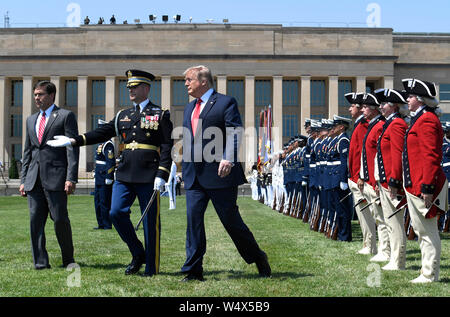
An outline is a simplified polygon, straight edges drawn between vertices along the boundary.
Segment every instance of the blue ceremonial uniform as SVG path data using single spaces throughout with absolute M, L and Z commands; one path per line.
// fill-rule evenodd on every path
M 336 217 L 338 229 L 337 239 L 343 241 L 351 241 L 352 239 L 351 227 L 352 213 L 351 199 L 348 196 L 343 202 L 339 202 L 350 192 L 348 188 L 344 190 L 340 187 L 341 182 L 347 184 L 348 172 L 348 168 L 347 164 L 348 158 L 348 153 L 350 142 L 346 133 L 343 133 L 336 137 L 336 141 L 331 149 L 329 154 L 330 158 L 330 167 L 329 171 L 331 184 L 330 183 L 331 193 L 331 206 L 337 214 Z
M 445 174 L 450 184 L 450 140 L 447 139 L 447 137 L 444 137 L 443 146 L 442 152 L 443 152 L 442 164 L 444 171 Z M 449 221 L 450 215 L 450 210 L 447 210 L 446 214 L 441 216 L 439 219 L 438 226 L 440 231 L 444 231 L 446 223 Z M 444 131 L 447 133 L 450 127 L 446 126 Z M 448 194 L 450 195 L 450 187 L 448 190 Z
M 113 142 L 110 140 L 97 146 L 95 158 L 96 163 L 95 168 L 95 186 L 94 197 L 96 217 L 99 229 L 112 229 L 112 224 L 109 215 L 111 205 L 112 189 L 112 185 L 114 180 L 115 162 L 115 151 Z

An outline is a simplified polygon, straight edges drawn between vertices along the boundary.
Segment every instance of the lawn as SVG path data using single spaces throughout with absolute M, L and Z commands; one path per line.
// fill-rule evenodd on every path
M 69 270 L 59 267 L 62 263 L 59 249 L 50 217 L 46 225 L 47 243 L 52 269 L 38 271 L 33 268 L 29 237 L 29 217 L 26 199 L 19 197 L 0 197 L 0 297 L 260 297 L 433 297 L 450 295 L 450 234 L 441 234 L 442 248 L 440 282 L 423 285 L 412 285 L 409 281 L 418 276 L 420 267 L 420 250 L 417 241 L 407 241 L 407 270 L 398 272 L 382 271 L 380 265 L 369 263 L 369 257 L 356 254 L 362 245 L 360 230 L 357 221 L 353 222 L 353 242 L 340 242 L 327 239 L 321 234 L 310 230 L 302 221 L 278 213 L 248 197 L 240 197 L 238 201 L 243 219 L 250 228 L 261 247 L 268 255 L 274 276 L 269 279 L 258 278 L 256 265 L 247 265 L 239 255 L 210 204 L 205 217 L 208 244 L 204 264 L 205 282 L 180 283 L 183 276 L 179 271 L 184 261 L 186 220 L 184 196 L 177 197 L 177 210 L 168 210 L 168 197 L 161 197 L 161 257 L 160 274 L 150 278 L 138 275 L 125 277 L 124 270 L 131 259 L 128 249 L 114 230 L 92 230 L 96 225 L 94 210 L 93 196 L 70 196 L 69 201 L 69 212 L 72 225 L 76 261 L 79 266 Z M 135 203 L 132 209 L 132 221 L 136 224 L 139 218 L 138 207 Z M 141 228 L 139 235 L 143 242 L 143 232 Z

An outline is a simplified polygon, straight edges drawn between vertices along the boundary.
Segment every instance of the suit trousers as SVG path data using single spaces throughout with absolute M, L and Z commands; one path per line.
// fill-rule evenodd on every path
M 30 215 L 30 232 L 33 261 L 36 268 L 44 268 L 49 266 L 49 260 L 46 245 L 45 226 L 49 212 L 54 224 L 54 228 L 58 243 L 61 249 L 63 266 L 74 262 L 74 252 L 71 227 L 67 207 L 67 194 L 63 191 L 49 191 L 43 188 L 39 177 L 37 177 L 36 183 L 33 189 L 27 193 Z
M 412 227 L 417 235 L 421 251 L 421 273 L 422 275 L 435 281 L 438 281 L 439 277 L 440 265 L 441 243 L 440 237 L 437 225 L 437 217 L 430 218 L 426 218 L 422 215 L 427 211 L 423 199 L 409 193 L 405 190 L 408 206 L 409 213 L 411 218 Z
M 141 211 L 143 213 L 150 199 L 153 192 L 153 183 L 146 183 L 144 184 L 123 182 L 116 180 L 113 185 L 113 190 L 110 217 L 115 228 L 122 239 L 127 245 L 133 257 L 141 256 L 145 254 L 145 260 L 146 264 L 145 273 L 151 275 L 159 273 L 160 253 L 160 233 L 161 229 L 160 220 L 160 200 L 158 195 L 149 210 L 147 216 L 143 219 L 143 223 L 145 244 L 145 250 L 137 235 L 130 218 L 131 208 L 137 196 Z
M 363 248 L 369 248 L 371 254 L 377 254 L 376 227 L 375 220 L 370 212 L 367 207 L 365 210 L 361 211 L 368 203 L 364 202 L 355 207 L 355 209 L 361 228 L 363 239 Z M 365 199 L 364 195 L 360 191 L 356 183 L 349 179 L 348 182 L 350 190 L 352 191 L 354 203 L 357 204 L 361 199 Z
M 382 207 L 379 201 L 374 201 L 378 198 L 374 188 L 369 183 L 364 183 L 364 196 L 366 197 L 367 201 L 373 203 L 369 208 L 371 209 L 372 215 L 375 221 L 377 230 L 378 238 L 378 253 L 382 253 L 386 258 L 390 258 L 390 244 L 389 240 L 388 229 L 384 217 Z
M 206 251 L 206 236 L 204 224 L 204 214 L 210 200 L 211 200 L 218 216 L 224 227 L 234 243 L 241 257 L 249 264 L 256 262 L 264 257 L 264 253 L 259 247 L 252 233 L 243 221 L 236 203 L 238 190 L 237 186 L 235 187 L 219 189 L 211 189 L 203 188 L 196 180 L 193 186 L 186 191 L 187 219 L 186 244 L 186 260 L 180 271 L 198 274 L 203 272 L 203 257 Z
M 396 211 L 396 207 L 400 201 L 396 200 L 392 200 L 389 193 L 387 189 L 380 184 L 379 186 L 380 190 L 380 199 L 389 237 L 390 245 L 391 249 L 390 258 L 390 263 L 400 269 L 405 269 L 406 261 L 406 234 L 404 226 L 403 212 L 399 212 L 394 216 L 390 218 L 388 217 Z

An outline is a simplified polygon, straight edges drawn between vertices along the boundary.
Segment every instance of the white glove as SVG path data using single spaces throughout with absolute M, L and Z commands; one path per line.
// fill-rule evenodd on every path
M 307 186 L 307 182 L 306 181 L 302 181 L 302 186 L 305 186 L 303 187 Z
M 71 143 L 70 138 L 63 135 L 57 135 L 59 136 L 54 136 L 54 139 L 52 140 L 47 141 L 47 143 L 49 146 L 56 147 L 71 147 Z
M 111 179 L 105 179 L 105 183 L 106 185 L 110 185 L 113 184 L 113 180 Z
M 348 188 L 348 184 L 345 182 L 340 182 L 340 186 L 341 190 L 347 190 Z
M 157 191 L 163 192 L 164 190 L 165 180 L 159 177 L 156 177 L 154 181 L 154 190 L 159 190 Z

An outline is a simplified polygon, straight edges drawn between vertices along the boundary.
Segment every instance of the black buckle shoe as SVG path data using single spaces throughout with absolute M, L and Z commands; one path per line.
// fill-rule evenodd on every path
M 125 275 L 130 275 L 135 274 L 139 271 L 141 267 L 145 262 L 145 256 L 143 255 L 135 257 L 134 256 L 131 262 L 127 267 L 125 271 Z
M 264 252 L 264 255 L 262 259 L 258 261 L 256 261 L 256 265 L 259 273 L 259 276 L 264 277 L 271 277 L 271 268 L 269 264 L 267 255 Z

